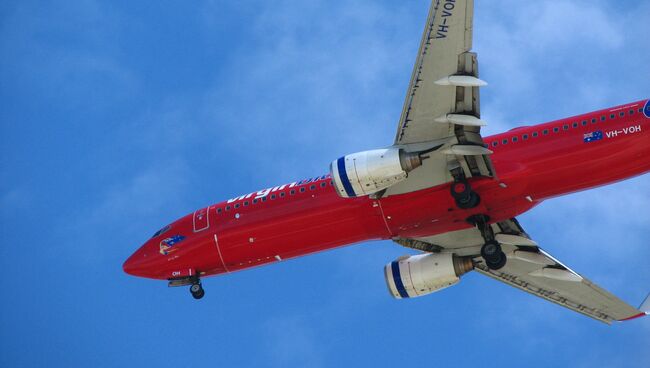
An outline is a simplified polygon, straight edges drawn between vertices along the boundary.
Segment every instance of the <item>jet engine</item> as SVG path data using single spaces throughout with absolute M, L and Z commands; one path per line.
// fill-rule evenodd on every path
M 416 297 L 432 293 L 453 285 L 459 282 L 460 276 L 474 269 L 474 265 L 471 257 L 460 257 L 450 253 L 432 253 L 413 256 L 405 256 L 385 266 L 385 277 L 389 291 L 393 297 L 399 299 Z
M 348 198 L 374 194 L 395 184 L 405 179 L 409 172 L 422 165 L 422 156 L 418 153 L 409 153 L 399 148 L 388 148 L 366 151 L 347 155 L 332 162 L 330 166 L 330 172 L 338 193 L 341 197 Z

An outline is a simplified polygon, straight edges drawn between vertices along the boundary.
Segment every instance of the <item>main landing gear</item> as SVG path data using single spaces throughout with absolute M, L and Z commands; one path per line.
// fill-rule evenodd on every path
M 503 268 L 507 262 L 507 258 L 500 245 L 495 239 L 492 229 L 488 223 L 490 217 L 483 215 L 470 216 L 467 221 L 477 227 L 486 243 L 482 247 L 480 253 L 489 269 L 496 270 Z
M 190 287 L 190 292 L 192 295 L 194 299 L 201 299 L 205 294 L 205 292 L 201 284 L 199 279 L 197 279 Z
M 455 201 L 457 206 L 462 209 L 469 209 L 474 208 L 479 205 L 480 201 L 480 196 L 474 191 L 472 189 L 468 181 L 464 178 L 461 178 L 454 181 L 451 186 L 451 194 Z

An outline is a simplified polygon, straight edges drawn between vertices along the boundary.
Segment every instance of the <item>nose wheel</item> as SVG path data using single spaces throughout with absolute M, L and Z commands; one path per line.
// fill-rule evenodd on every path
M 205 292 L 200 282 L 198 281 L 196 282 L 190 286 L 190 292 L 192 295 L 194 299 L 201 299 L 205 294 Z

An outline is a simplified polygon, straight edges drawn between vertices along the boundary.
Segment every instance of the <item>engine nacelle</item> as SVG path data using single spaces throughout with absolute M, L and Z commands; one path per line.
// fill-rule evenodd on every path
M 347 198 L 373 194 L 389 187 L 405 179 L 408 173 L 422 164 L 422 159 L 419 153 L 409 153 L 397 148 L 389 148 L 366 151 L 347 155 L 332 162 L 330 166 L 331 175 L 338 193 L 342 197 Z
M 413 256 L 403 257 L 385 266 L 385 277 L 389 291 L 393 297 L 399 299 L 416 297 L 432 293 L 453 285 L 459 282 L 460 276 L 474 269 L 474 265 L 471 257 L 460 257 L 450 253 L 433 253 Z

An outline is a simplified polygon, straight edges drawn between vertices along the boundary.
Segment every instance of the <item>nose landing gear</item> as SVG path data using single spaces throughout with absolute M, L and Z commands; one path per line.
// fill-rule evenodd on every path
M 500 245 L 495 239 L 492 229 L 488 223 L 490 217 L 483 215 L 475 215 L 467 219 L 468 222 L 476 226 L 481 233 L 481 234 L 486 243 L 481 248 L 480 253 L 489 269 L 496 270 L 503 268 L 507 262 L 507 258 Z
M 201 299 L 205 294 L 205 292 L 199 280 L 197 279 L 195 283 L 193 283 L 190 287 L 190 292 L 192 295 L 194 299 Z
M 174 287 L 185 286 L 190 285 L 190 292 L 194 299 L 201 299 L 205 294 L 205 292 L 200 281 L 200 278 L 196 275 L 192 276 L 172 279 L 169 280 L 168 287 Z

